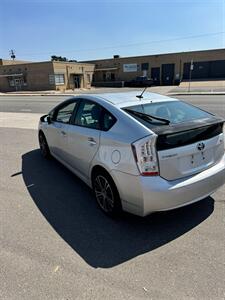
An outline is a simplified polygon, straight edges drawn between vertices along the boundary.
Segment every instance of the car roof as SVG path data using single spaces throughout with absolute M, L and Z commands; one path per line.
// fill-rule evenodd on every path
M 156 93 L 146 92 L 143 94 L 143 98 L 140 99 L 136 96 L 141 94 L 143 90 L 138 91 L 125 92 L 113 93 L 92 94 L 92 96 L 102 99 L 116 106 L 121 108 L 124 107 L 137 105 L 146 103 L 150 103 L 170 101 L 179 101 L 179 100 L 162 95 Z

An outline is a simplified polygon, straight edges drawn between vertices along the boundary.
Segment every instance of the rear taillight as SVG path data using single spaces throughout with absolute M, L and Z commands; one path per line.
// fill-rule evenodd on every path
M 132 143 L 132 149 L 134 156 L 136 162 L 141 175 L 146 176 L 158 176 L 159 174 L 158 160 L 157 157 L 155 143 L 156 145 L 156 140 L 157 136 L 156 135 L 152 135 L 150 136 L 149 136 Z

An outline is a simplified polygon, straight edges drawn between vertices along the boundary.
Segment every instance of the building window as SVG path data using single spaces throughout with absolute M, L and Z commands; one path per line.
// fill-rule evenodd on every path
M 49 84 L 53 85 L 54 83 L 55 85 L 55 75 L 49 75 Z
M 61 85 L 65 84 L 65 81 L 64 74 L 55 74 L 55 84 L 57 85 Z
M 10 88 L 11 87 L 20 87 L 25 86 L 27 85 L 26 78 L 22 77 L 15 77 L 17 78 L 10 77 L 8 80 Z
M 65 83 L 65 81 L 64 74 L 56 74 L 52 75 L 49 75 L 49 84 L 54 85 L 52 84 L 59 85 L 64 85 Z
M 9 81 L 9 85 L 10 87 L 14 87 L 15 86 L 15 82 L 13 78 L 12 80 L 10 77 Z
M 55 85 L 55 75 L 49 75 L 49 84 L 53 85 L 54 83 Z
M 141 66 L 141 70 L 144 71 L 149 69 L 149 63 L 142 63 Z

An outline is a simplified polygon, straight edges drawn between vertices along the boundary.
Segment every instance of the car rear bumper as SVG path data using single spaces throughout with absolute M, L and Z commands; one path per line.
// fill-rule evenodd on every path
M 121 193 L 122 203 L 125 210 L 143 216 L 147 215 L 153 212 L 169 210 L 190 204 L 205 198 L 214 192 L 225 183 L 225 154 L 221 161 L 214 166 L 200 173 L 187 178 L 183 178 L 178 180 L 169 181 L 159 176 L 154 177 L 132 176 L 132 178 L 128 178 L 128 174 L 124 174 L 120 181 L 119 188 L 119 192 Z

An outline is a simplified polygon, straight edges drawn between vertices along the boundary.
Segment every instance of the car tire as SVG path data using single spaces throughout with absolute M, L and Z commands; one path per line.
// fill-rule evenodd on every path
M 122 207 L 120 197 L 118 191 L 114 182 L 110 175 L 106 172 L 102 170 L 101 171 L 95 172 L 92 177 L 92 184 L 93 190 L 95 197 L 97 203 L 103 212 L 107 215 L 111 217 L 118 217 L 122 212 Z
M 43 132 L 39 132 L 39 144 L 41 153 L 44 158 L 49 159 L 51 156 L 48 144 L 45 136 Z

